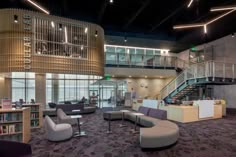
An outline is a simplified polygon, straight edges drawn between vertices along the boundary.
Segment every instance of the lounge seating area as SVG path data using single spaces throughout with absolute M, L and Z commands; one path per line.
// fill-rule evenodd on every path
M 20 0 L 2 0 L 0 7 L 0 157 L 236 157 L 236 36 L 236 0 L 125 0 Z
M 175 123 L 165 120 L 167 119 L 167 115 L 166 111 L 162 110 L 149 108 L 140 106 L 138 112 L 143 114 L 144 115 L 138 116 L 139 120 L 137 121 L 137 118 L 135 114 L 137 112 L 126 112 L 124 116 L 124 119 L 129 120 L 133 122 L 136 122 L 140 125 L 146 127 L 144 128 L 140 128 L 140 137 L 139 139 L 141 148 L 157 148 L 166 147 L 176 143 L 178 139 L 179 135 L 179 128 Z M 122 112 L 120 111 L 111 111 L 103 113 L 104 119 L 111 120 L 118 119 L 122 119 Z

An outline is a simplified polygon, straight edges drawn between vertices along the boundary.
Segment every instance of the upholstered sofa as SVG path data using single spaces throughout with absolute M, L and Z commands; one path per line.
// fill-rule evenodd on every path
M 140 106 L 138 112 L 143 113 L 144 115 L 138 117 L 140 118 L 138 122 L 139 125 L 145 126 L 145 128 L 140 128 L 140 139 L 139 137 L 141 149 L 142 148 L 157 148 L 166 147 L 176 143 L 178 139 L 179 135 L 179 127 L 174 123 L 167 120 L 167 112 L 163 110 L 149 108 Z M 122 117 L 122 112 L 120 111 L 111 111 L 103 113 L 104 119 L 110 119 L 112 120 L 117 119 L 121 119 Z M 136 117 L 134 114 L 136 112 L 127 112 L 123 115 L 126 120 L 135 121 Z
M 81 114 L 94 113 L 96 110 L 96 106 L 84 106 L 84 104 L 59 104 L 56 106 L 56 110 L 60 108 L 61 109 L 67 114 L 79 114 L 77 113 Z M 72 112 L 72 110 L 80 110 L 80 112 Z

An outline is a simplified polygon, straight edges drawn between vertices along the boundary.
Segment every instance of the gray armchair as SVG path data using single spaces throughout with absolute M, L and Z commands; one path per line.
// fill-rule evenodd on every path
M 77 125 L 78 123 L 76 119 L 72 119 L 69 115 L 68 117 L 63 110 L 59 108 L 58 110 L 57 108 L 57 119 L 59 124 L 63 123 L 67 123 L 73 125 Z
M 46 131 L 46 138 L 50 141 L 61 141 L 66 140 L 72 137 L 73 133 L 73 132 L 72 128 L 70 124 L 55 124 L 50 117 L 46 116 L 45 119 L 44 123 Z

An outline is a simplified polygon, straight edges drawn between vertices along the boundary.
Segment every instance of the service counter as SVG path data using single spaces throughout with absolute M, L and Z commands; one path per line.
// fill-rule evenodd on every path
M 167 112 L 167 119 L 183 123 L 194 122 L 204 120 L 214 119 L 218 118 L 222 118 L 222 106 L 220 105 L 216 105 L 212 106 L 215 108 L 213 110 L 214 112 L 212 117 L 203 118 L 199 118 L 199 106 L 184 106 L 171 105 L 167 106 L 159 106 L 159 109 L 166 110 Z

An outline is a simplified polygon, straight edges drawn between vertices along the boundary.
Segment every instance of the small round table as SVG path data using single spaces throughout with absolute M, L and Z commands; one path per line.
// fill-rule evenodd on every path
M 132 114 L 136 116 L 134 129 L 130 130 L 134 133 L 139 133 L 139 131 L 137 131 L 137 126 L 138 118 L 140 122 L 140 116 L 141 116 L 145 115 L 141 113 L 134 113 Z
M 78 123 L 78 132 L 75 133 L 74 137 L 79 137 L 88 135 L 83 131 L 81 131 L 80 125 L 81 127 L 80 118 L 82 118 L 82 116 L 80 115 L 73 115 L 69 117 L 77 119 Z
M 127 110 L 120 110 L 122 113 L 122 124 L 121 122 L 120 127 L 126 127 L 126 125 L 124 125 L 124 114 L 131 111 Z

